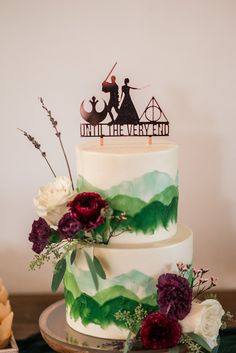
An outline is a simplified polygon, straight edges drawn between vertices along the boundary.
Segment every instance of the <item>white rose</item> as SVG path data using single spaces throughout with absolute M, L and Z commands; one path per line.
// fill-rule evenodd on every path
M 34 199 L 34 203 L 37 208 L 37 212 L 38 216 L 44 218 L 49 225 L 53 226 L 57 225 L 60 219 L 68 210 L 67 203 L 72 200 L 75 194 L 72 190 L 71 180 L 67 177 L 56 177 L 54 181 L 49 183 L 44 186 L 40 187 L 38 194 Z
M 211 349 L 217 346 L 217 338 L 220 328 L 222 324 L 221 320 L 224 313 L 224 311 L 221 305 L 217 300 L 213 299 L 208 299 L 200 303 L 192 302 L 192 307 L 190 312 L 184 319 L 180 321 L 182 327 L 183 333 L 188 333 L 192 332 L 202 337 L 207 343 Z

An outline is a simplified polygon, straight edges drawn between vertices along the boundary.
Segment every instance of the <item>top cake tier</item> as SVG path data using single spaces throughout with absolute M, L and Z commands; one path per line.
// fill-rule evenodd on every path
M 117 237 L 112 238 L 111 241 L 128 244 L 150 242 L 167 239 L 175 235 L 177 222 L 178 196 L 178 147 L 175 143 L 168 141 L 162 141 L 153 139 L 152 144 L 148 144 L 147 138 L 123 138 L 106 139 L 104 145 L 99 145 L 97 141 L 87 142 L 76 146 L 78 181 L 78 187 L 80 192 L 87 191 L 92 191 L 100 193 L 108 201 L 114 212 L 124 211 L 127 217 L 127 222 L 130 226 L 133 232 L 126 232 Z

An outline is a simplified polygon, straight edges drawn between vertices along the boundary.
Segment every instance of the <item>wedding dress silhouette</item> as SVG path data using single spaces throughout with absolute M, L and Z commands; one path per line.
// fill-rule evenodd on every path
M 115 121 L 115 124 L 138 124 L 139 122 L 139 118 L 134 105 L 131 98 L 130 93 L 130 89 L 139 89 L 137 88 L 128 86 L 129 80 L 127 77 L 124 81 L 124 86 L 123 84 L 122 88 L 121 101 L 123 96 L 124 96 L 124 98 L 119 109 L 117 117 Z

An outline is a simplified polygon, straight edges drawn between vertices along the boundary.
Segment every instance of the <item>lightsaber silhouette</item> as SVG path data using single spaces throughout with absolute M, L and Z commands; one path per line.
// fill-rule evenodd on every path
M 108 81 L 107 80 L 113 71 L 115 67 L 117 64 L 117 62 L 115 62 L 115 63 L 107 76 L 104 81 Z

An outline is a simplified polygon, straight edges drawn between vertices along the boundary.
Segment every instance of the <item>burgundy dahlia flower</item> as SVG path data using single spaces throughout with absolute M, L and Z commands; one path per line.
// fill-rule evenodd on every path
M 192 298 L 192 289 L 189 284 L 186 278 L 172 273 L 162 274 L 158 279 L 157 287 L 158 289 L 158 303 L 160 307 L 160 313 L 165 314 L 169 319 L 176 320 L 180 320 L 184 319 L 186 315 L 190 312 L 191 308 Z
M 169 319 L 164 315 L 158 312 L 154 312 L 147 315 L 145 319 L 143 320 L 142 325 L 140 331 L 140 335 L 142 343 L 145 348 L 154 349 L 163 349 L 170 348 L 176 346 L 179 342 L 181 336 L 182 330 L 180 325 L 177 321 Z
M 32 229 L 30 234 L 29 235 L 29 241 L 33 242 L 32 250 L 39 254 L 43 251 L 45 247 L 48 243 L 48 239 L 50 238 L 51 234 L 51 230 L 49 226 L 46 221 L 42 218 L 40 217 L 39 219 L 34 221 L 32 225 Z
M 70 213 L 82 224 L 82 229 L 89 230 L 95 228 L 104 222 L 104 218 L 103 218 L 101 213 L 102 209 L 108 205 L 106 201 L 97 193 L 93 192 L 84 192 L 77 195 L 72 201 L 68 203 L 70 209 Z
M 69 213 L 66 213 L 60 220 L 58 224 L 58 230 L 62 237 L 68 239 L 72 239 L 75 234 L 82 228 L 81 223 L 78 221 L 79 220 Z

